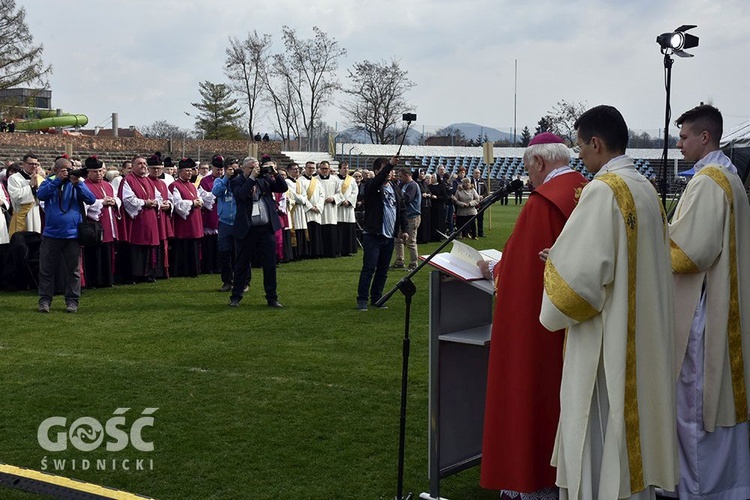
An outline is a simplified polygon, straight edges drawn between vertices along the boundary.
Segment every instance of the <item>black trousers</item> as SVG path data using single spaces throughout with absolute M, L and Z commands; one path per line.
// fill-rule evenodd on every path
M 251 262 L 254 258 L 263 269 L 263 278 L 266 301 L 277 301 L 276 256 L 276 245 L 275 234 L 271 225 L 267 224 L 263 226 L 252 226 L 244 239 L 237 239 L 238 253 L 235 263 L 233 284 L 231 300 L 242 300 L 244 287 L 251 281 Z

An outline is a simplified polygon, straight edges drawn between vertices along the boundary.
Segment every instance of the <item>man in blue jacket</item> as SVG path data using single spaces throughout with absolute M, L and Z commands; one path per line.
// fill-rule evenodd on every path
M 40 249 L 39 290 L 38 310 L 42 313 L 49 313 L 55 286 L 55 274 L 61 261 L 64 267 L 66 312 L 77 313 L 80 294 L 80 245 L 78 241 L 78 224 L 83 221 L 82 204 L 95 204 L 96 198 L 84 183 L 76 175 L 68 175 L 72 164 L 67 158 L 60 158 L 55 161 L 53 169 L 54 177 L 47 178 L 40 186 L 37 193 L 38 199 L 44 202 L 45 222 Z
M 284 307 L 278 302 L 276 272 L 276 244 L 275 233 L 281 226 L 273 193 L 277 192 L 282 193 L 287 191 L 288 187 L 285 180 L 277 173 L 274 162 L 267 162 L 262 168 L 255 157 L 248 157 L 243 160 L 242 173 L 231 180 L 230 186 L 237 205 L 233 231 L 239 249 L 235 265 L 232 291 L 229 307 L 238 307 L 243 296 L 245 285 L 249 283 L 251 272 L 250 264 L 253 257 L 257 259 L 263 269 L 265 296 L 269 307 L 279 308 Z
M 215 180 L 212 189 L 212 193 L 216 198 L 219 221 L 218 234 L 218 246 L 221 278 L 223 284 L 219 292 L 229 292 L 232 288 L 232 264 L 235 253 L 235 239 L 232 233 L 236 210 L 236 203 L 230 187 L 230 183 L 236 171 L 240 176 L 238 160 L 233 158 L 226 158 L 225 163 L 225 172 L 223 176 Z

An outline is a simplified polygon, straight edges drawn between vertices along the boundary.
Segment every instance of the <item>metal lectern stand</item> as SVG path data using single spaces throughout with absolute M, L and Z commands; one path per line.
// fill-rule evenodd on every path
M 438 271 L 432 271 L 430 277 L 429 404 L 429 449 L 428 472 L 430 493 L 421 493 L 419 498 L 425 500 L 440 500 L 440 479 L 479 464 L 481 459 L 483 424 L 493 305 L 494 286 L 489 280 L 465 281 L 449 276 Z

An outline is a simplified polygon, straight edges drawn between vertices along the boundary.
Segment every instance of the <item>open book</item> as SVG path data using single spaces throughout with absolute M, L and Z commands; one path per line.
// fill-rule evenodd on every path
M 479 280 L 484 279 L 476 262 L 482 260 L 489 260 L 500 261 L 503 252 L 492 249 L 479 251 L 468 245 L 454 239 L 451 252 L 441 253 L 435 256 L 429 264 L 446 273 L 466 281 Z M 425 260 L 428 256 L 424 255 L 419 258 Z

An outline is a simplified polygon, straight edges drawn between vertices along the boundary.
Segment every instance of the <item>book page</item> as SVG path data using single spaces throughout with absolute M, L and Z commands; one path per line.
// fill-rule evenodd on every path
M 476 266 L 476 262 L 480 260 L 484 260 L 480 252 L 472 247 L 454 239 L 452 249 L 450 253 L 454 257 L 473 266 Z

